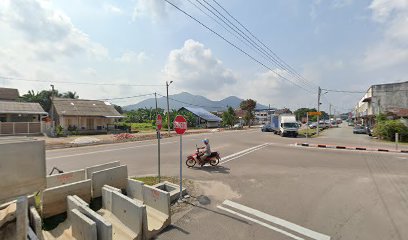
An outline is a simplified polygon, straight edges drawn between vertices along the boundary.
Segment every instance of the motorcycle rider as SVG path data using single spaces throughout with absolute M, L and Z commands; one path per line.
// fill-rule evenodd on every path
M 200 158 L 201 165 L 203 165 L 208 157 L 210 157 L 212 152 L 211 153 L 211 149 L 210 146 L 209 141 L 208 139 L 204 139 L 203 142 L 205 145 L 206 146 L 199 148 L 202 149 L 206 149 L 202 152 L 203 154 Z

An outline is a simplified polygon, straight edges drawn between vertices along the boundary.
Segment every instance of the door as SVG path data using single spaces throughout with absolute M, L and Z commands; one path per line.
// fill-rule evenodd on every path
M 87 129 L 90 130 L 94 130 L 95 129 L 94 124 L 94 119 L 92 118 L 88 118 L 87 121 Z

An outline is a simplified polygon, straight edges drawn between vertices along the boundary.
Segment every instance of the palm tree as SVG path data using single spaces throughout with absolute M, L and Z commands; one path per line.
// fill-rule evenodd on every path
M 76 92 L 69 91 L 62 94 L 63 99 L 64 98 L 77 99 L 79 98 L 79 97 Z

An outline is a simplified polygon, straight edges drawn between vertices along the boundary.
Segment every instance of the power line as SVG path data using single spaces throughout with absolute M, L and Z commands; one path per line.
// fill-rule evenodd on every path
M 153 84 L 128 84 L 108 83 L 100 83 L 84 82 L 80 82 L 62 81 L 46 80 L 34 79 L 30 79 L 14 77 L 0 76 L 0 78 L 5 79 L 17 81 L 37 82 L 51 83 L 66 84 L 88 85 L 92 85 L 109 86 L 119 86 L 138 87 L 146 87 L 159 86 L 163 86 L 165 85 Z
M 223 40 L 239 51 L 247 56 L 265 68 L 273 72 L 278 76 L 283 79 L 290 82 L 294 85 L 312 94 L 314 94 L 314 93 L 300 85 L 285 77 L 278 73 L 274 70 L 267 66 L 251 55 L 230 41 L 228 40 L 220 34 L 209 27 L 191 15 L 174 4 L 167 0 L 163 0 L 166 2 L 171 5 L 178 10 L 198 23 L 211 32 L 216 35 Z
M 290 72 L 292 74 L 304 83 L 305 84 L 310 86 L 308 87 L 312 87 L 313 85 L 317 87 L 317 85 L 311 82 L 310 82 L 302 76 L 293 68 L 283 60 L 275 53 L 265 44 L 260 40 L 246 27 L 238 20 L 227 10 L 219 3 L 215 0 L 213 0 L 224 12 L 236 22 L 258 42 L 263 46 L 262 50 L 267 53 L 269 52 L 272 53 L 268 55 L 272 58 L 274 62 L 278 63 L 279 66 L 286 71 Z M 251 39 L 257 46 L 261 48 L 256 42 Z M 249 38 L 249 36 L 240 30 L 243 34 Z M 211 6 L 206 0 L 202 0 L 204 1 Z M 232 24 L 238 29 L 235 25 L 229 21 Z M 220 14 L 225 18 L 222 14 L 217 11 Z M 268 51 L 264 50 L 265 47 Z
M 114 100 L 127 99 L 142 97 L 152 95 L 155 93 L 150 93 L 148 94 L 138 95 L 134 96 L 122 97 L 116 98 L 112 98 L 96 99 L 97 100 L 106 100 L 106 101 L 110 100 Z

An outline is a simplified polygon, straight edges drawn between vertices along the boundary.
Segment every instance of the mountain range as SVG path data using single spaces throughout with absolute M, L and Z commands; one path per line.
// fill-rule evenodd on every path
M 181 93 L 172 95 L 169 95 L 169 101 L 170 109 L 179 109 L 182 107 L 200 107 L 205 109 L 208 111 L 222 111 L 226 110 L 229 105 L 235 109 L 239 107 L 240 103 L 244 100 L 235 96 L 231 96 L 226 98 L 219 101 L 213 101 L 205 97 L 198 95 L 193 95 L 186 92 Z M 123 105 L 123 109 L 127 111 L 133 110 L 141 108 L 155 108 L 155 98 L 150 98 L 139 102 L 140 103 L 124 106 Z M 162 96 L 157 98 L 158 108 L 167 109 L 167 102 L 166 97 Z M 268 107 L 264 105 L 257 103 L 256 109 L 267 109 Z

